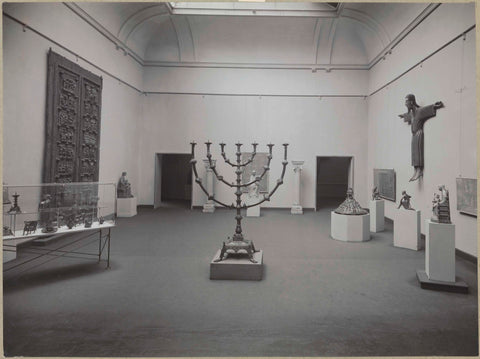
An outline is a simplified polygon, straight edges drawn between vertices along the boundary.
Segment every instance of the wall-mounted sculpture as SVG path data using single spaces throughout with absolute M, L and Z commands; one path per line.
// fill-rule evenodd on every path
M 424 123 L 429 119 L 436 116 L 436 110 L 445 106 L 439 101 L 432 105 L 421 107 L 416 103 L 415 96 L 412 94 L 408 94 L 405 99 L 405 104 L 408 110 L 408 112 L 398 116 L 404 119 L 411 127 L 412 134 L 411 149 L 412 166 L 414 167 L 414 173 L 409 181 L 414 181 L 423 176 L 424 158 L 424 136 L 423 131 Z
M 253 181 L 242 182 L 243 168 L 253 162 L 256 155 L 256 151 L 257 143 L 252 143 L 253 151 L 249 159 L 242 162 L 241 143 L 236 144 L 237 149 L 236 153 L 236 163 L 231 162 L 226 156 L 225 151 L 225 143 L 220 143 L 222 157 L 226 163 L 235 169 L 236 179 L 235 183 L 229 183 L 218 173 L 214 164 L 210 150 L 211 142 L 209 141 L 205 143 L 207 148 L 207 156 L 210 166 L 218 181 L 222 182 L 231 188 L 235 188 L 236 204 L 228 205 L 216 199 L 204 186 L 201 179 L 198 175 L 196 167 L 196 160 L 194 157 L 195 142 L 191 142 L 191 152 L 192 158 L 190 162 L 195 176 L 195 180 L 209 199 L 222 206 L 228 208 L 236 209 L 236 214 L 235 218 L 237 222 L 234 235 L 227 242 L 223 242 L 219 258 L 215 259 L 214 262 L 219 262 L 227 258 L 230 253 L 243 253 L 248 255 L 249 260 L 253 263 L 257 263 L 253 256 L 256 251 L 252 240 L 245 240 L 242 231 L 241 222 L 242 220 L 241 209 L 257 206 L 266 201 L 269 201 L 271 197 L 283 182 L 287 162 L 287 148 L 288 144 L 283 144 L 284 148 L 284 159 L 282 163 L 283 167 L 280 180 L 278 179 L 276 185 L 270 193 L 264 194 L 262 199 L 255 203 L 248 205 L 242 202 L 241 196 L 243 195 L 242 189 L 251 189 L 253 184 L 259 184 L 262 179 L 269 170 L 271 161 L 273 144 L 268 144 L 269 149 L 268 162 L 263 168 L 261 175 L 255 177 Z

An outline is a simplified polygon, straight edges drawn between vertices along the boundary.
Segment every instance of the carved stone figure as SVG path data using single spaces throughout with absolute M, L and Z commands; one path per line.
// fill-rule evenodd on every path
M 436 110 L 445 106 L 439 101 L 432 105 L 421 107 L 416 103 L 415 96 L 412 94 L 408 94 L 405 99 L 405 104 L 409 112 L 399 115 L 406 122 L 411 126 L 412 135 L 411 148 L 412 165 L 415 169 L 410 181 L 414 181 L 423 176 L 424 158 L 424 140 L 423 127 L 425 122 L 436 115 Z
M 401 206 L 402 207 L 408 210 L 415 210 L 411 206 L 410 200 L 411 196 L 407 194 L 405 190 L 402 191 L 402 196 L 400 200 L 399 206 L 397 208 L 398 210 Z
M 372 200 L 379 200 L 381 199 L 377 186 L 375 186 L 372 191 Z
M 251 177 L 250 175 L 249 183 L 251 182 L 255 182 L 248 186 L 248 196 L 251 198 L 255 198 L 259 196 L 259 185 L 257 181 L 255 180 L 257 179 L 255 170 L 252 170 Z
M 131 193 L 131 185 L 128 180 L 126 176 L 128 172 L 122 172 L 122 176 L 120 178 L 118 182 L 117 189 L 117 198 L 130 198 L 134 196 Z
M 434 198 L 432 202 L 432 211 L 433 213 L 431 219 L 432 222 L 443 223 L 451 224 L 450 216 L 449 197 L 449 193 L 445 186 L 446 185 L 442 185 L 438 187 L 439 193 L 435 193 Z
M 348 188 L 347 193 L 347 197 L 343 203 L 334 211 L 336 213 L 346 215 L 362 215 L 367 214 L 370 212 L 366 209 L 361 207 L 359 203 L 353 198 L 353 190 L 352 188 Z

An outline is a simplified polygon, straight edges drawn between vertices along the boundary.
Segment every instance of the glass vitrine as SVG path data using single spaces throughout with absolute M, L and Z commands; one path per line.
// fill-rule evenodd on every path
M 3 185 L 3 238 L 8 239 L 29 236 L 36 236 L 70 232 L 91 229 L 107 228 L 115 225 L 116 215 L 116 186 L 112 183 L 81 182 L 83 183 L 55 183 L 36 185 L 25 185 L 21 186 L 9 185 Z

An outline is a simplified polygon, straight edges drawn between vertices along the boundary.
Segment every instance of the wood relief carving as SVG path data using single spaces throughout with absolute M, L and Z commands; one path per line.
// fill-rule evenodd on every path
M 72 62 L 50 50 L 48 54 L 47 114 L 46 129 L 46 140 L 43 175 L 43 179 L 45 183 L 57 182 L 61 183 L 82 182 L 97 182 L 99 175 L 99 157 L 101 106 L 102 78 L 84 69 Z

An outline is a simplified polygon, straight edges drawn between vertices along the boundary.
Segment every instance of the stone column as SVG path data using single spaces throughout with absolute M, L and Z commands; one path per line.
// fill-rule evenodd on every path
M 209 163 L 208 159 L 204 159 L 203 161 L 206 169 L 205 182 L 205 187 L 210 195 L 214 196 L 214 179 L 213 177 L 214 175 Z M 207 198 L 207 202 L 203 205 L 203 212 L 206 213 L 213 213 L 215 210 L 215 206 L 213 200 L 211 200 Z M 211 160 L 213 165 L 215 166 L 216 162 L 216 160 Z
M 300 177 L 304 161 L 292 161 L 292 163 L 294 167 L 294 202 L 290 212 L 293 214 L 303 214 L 303 209 L 301 205 L 300 204 L 300 189 L 301 177 Z

